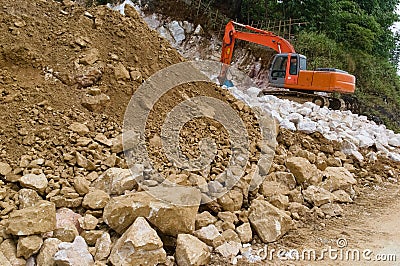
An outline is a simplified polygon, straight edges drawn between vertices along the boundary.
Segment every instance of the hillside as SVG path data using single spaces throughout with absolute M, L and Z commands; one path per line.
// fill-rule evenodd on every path
M 261 265 L 269 262 L 259 251 L 265 248 L 307 248 L 335 243 L 338 238 L 349 238 L 352 247 L 366 248 L 363 233 L 373 231 L 372 219 L 380 220 L 380 210 L 387 214 L 398 197 L 400 170 L 400 135 L 357 115 L 320 108 L 310 103 L 300 104 L 267 96 L 258 97 L 258 88 L 228 89 L 214 84 L 178 53 L 157 31 L 150 29 L 133 7 L 127 6 L 123 15 L 104 6 L 86 8 L 68 0 L 61 2 L 37 0 L 0 1 L 0 265 L 65 265 L 74 266 L 97 265 L 247 265 L 254 262 Z M 377 252 L 393 252 L 378 250 L 379 244 L 397 247 L 397 242 L 388 242 L 390 235 L 380 242 L 379 236 L 388 232 L 384 230 L 372 240 Z M 360 228 L 354 221 L 370 214 L 366 229 Z M 137 119 L 145 119 L 140 132 L 128 126 Z M 163 87 L 195 77 L 195 81 L 176 84 L 163 93 Z M 357 127 L 365 131 L 360 139 L 355 137 Z M 318 235 L 313 243 L 304 237 L 314 233 Z M 396 220 L 394 216 L 386 222 L 392 229 Z M 280 264 L 285 257 L 273 257 L 273 263 Z M 343 227 L 347 222 L 354 224 L 355 228 Z

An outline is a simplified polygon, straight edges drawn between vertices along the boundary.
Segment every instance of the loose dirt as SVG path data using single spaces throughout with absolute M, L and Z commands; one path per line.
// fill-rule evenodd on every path
M 133 11 L 125 17 L 102 6 L 87 10 L 69 1 L 61 3 L 36 0 L 28 1 L 17 0 L 12 2 L 0 0 L 0 161 L 10 164 L 14 175 L 20 176 L 25 171 L 43 170 L 51 181 L 46 194 L 61 187 L 73 190 L 73 178 L 81 174 L 86 177 L 89 172 L 68 161 L 69 155 L 81 152 L 87 158 L 98 163 L 92 171 L 100 174 L 110 167 L 104 164 L 110 154 L 109 148 L 93 145 L 93 150 L 80 148 L 77 137 L 68 128 L 74 121 L 86 124 L 90 131 L 87 136 L 91 142 L 100 132 L 110 140 L 121 133 L 124 113 L 131 96 L 141 82 L 157 71 L 169 65 L 183 61 L 182 57 L 163 39 L 156 32 L 149 29 Z M 360 163 L 353 159 L 355 175 L 359 181 L 355 203 L 346 207 L 340 218 L 322 219 L 313 214 L 296 224 L 296 229 L 269 247 L 300 248 L 308 247 L 317 249 L 326 245 L 334 246 L 339 237 L 345 237 L 351 248 L 369 249 L 381 253 L 397 253 L 400 261 L 399 242 L 399 187 L 394 182 L 398 179 L 399 165 L 382 158 L 375 163 Z M 331 143 L 318 134 L 308 135 L 286 131 L 282 131 L 278 138 L 279 145 L 272 171 L 282 169 L 286 151 L 290 156 L 302 149 L 315 153 L 323 149 L 339 151 L 339 143 Z M 107 95 L 110 99 L 99 112 L 91 112 L 82 106 L 82 101 L 94 88 Z M 201 121 L 187 126 L 181 133 L 181 137 L 200 132 L 195 138 L 212 133 L 224 137 L 226 132 L 218 134 L 211 132 L 220 127 L 216 122 Z M 14 209 L 18 208 L 17 192 L 21 187 L 19 183 L 1 179 L 1 185 L 7 189 L 7 196 L 2 202 L 8 202 Z M 235 106 L 245 117 L 251 135 L 256 139 L 259 133 L 251 111 L 245 107 Z M 218 97 L 222 89 L 202 84 L 191 93 Z M 164 113 L 160 109 L 160 116 L 154 113 L 148 128 L 149 142 L 153 137 Z M 181 143 L 187 155 L 196 157 L 196 139 Z M 135 80 L 131 77 L 121 78 L 116 73 L 121 64 L 128 73 L 139 73 L 141 78 Z M 181 100 L 181 95 L 167 95 L 163 107 L 172 107 Z M 28 156 L 30 162 L 40 158 L 46 162 L 42 165 L 22 166 L 22 156 Z M 214 256 L 212 263 L 216 265 L 227 265 L 230 261 Z M 119 156 L 111 166 L 127 167 Z M 12 210 L 1 204 L 2 219 Z M 252 157 L 257 158 L 256 141 L 253 141 Z M 254 240 L 254 248 L 266 246 Z M 231 97 L 223 96 L 228 103 L 235 103 Z M 75 211 L 83 213 L 84 209 L 80 205 Z M 229 147 L 226 142 L 219 149 Z M 154 160 L 164 161 L 155 155 Z M 214 162 L 224 165 L 223 160 Z

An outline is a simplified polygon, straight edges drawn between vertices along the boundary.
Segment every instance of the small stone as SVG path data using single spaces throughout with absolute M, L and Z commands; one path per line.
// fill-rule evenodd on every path
M 297 202 L 291 202 L 289 205 L 288 209 L 293 215 L 293 213 L 297 213 L 299 215 L 304 217 L 305 216 L 309 213 L 310 213 L 310 209 L 302 204 L 301 204 Z
M 307 134 L 310 134 L 315 132 L 317 128 L 317 123 L 312 121 L 301 120 L 297 125 L 297 127 L 298 131 L 303 132 Z
M 236 232 L 237 232 L 240 239 L 242 243 L 248 243 L 252 241 L 252 231 L 250 223 L 243 223 L 243 224 L 239 226 L 236 228 Z
M 217 218 L 216 218 L 207 211 L 205 211 L 199 214 L 196 214 L 195 226 L 196 230 L 214 223 L 217 222 Z
M 101 176 L 97 178 L 97 180 L 93 182 L 92 186 L 96 188 L 104 191 L 111 195 L 122 195 L 126 190 L 130 191 L 138 187 L 137 180 L 141 180 L 143 178 L 143 174 L 144 166 L 140 164 L 135 164 L 129 169 L 115 168 L 111 168 L 104 172 Z
M 230 223 L 235 224 L 239 221 L 237 217 L 234 213 L 226 211 L 224 212 L 219 212 L 217 216 L 218 216 L 218 218 L 225 222 L 229 222 Z
M 0 175 L 3 175 L 4 176 L 12 172 L 12 170 L 11 166 L 7 163 L 0 162 Z
M 95 258 L 96 261 L 102 260 L 106 260 L 109 255 L 111 251 L 111 246 L 112 244 L 109 233 L 105 232 L 101 235 L 101 237 L 96 240 L 96 244 L 95 245 L 96 249 Z
M 11 239 L 5 239 L 0 245 L 0 261 L 1 265 L 20 266 L 26 266 L 26 262 L 24 259 L 20 258 L 17 257 L 17 248 L 13 240 Z
M 123 233 L 132 223 L 138 217 L 145 217 L 153 225 L 166 235 L 175 236 L 181 233 L 193 233 L 195 226 L 195 219 L 200 203 L 201 195 L 197 189 L 188 187 L 157 187 L 155 188 L 149 188 L 149 192 L 138 192 L 112 198 L 104 209 L 103 216 L 104 221 L 113 229 L 119 233 Z
M 156 265 L 160 263 L 164 263 L 166 260 L 166 253 L 163 248 L 163 243 L 153 228 L 152 229 L 144 217 L 138 217 L 135 221 L 116 242 L 111 251 L 109 259 L 113 265 Z
M 330 217 L 341 216 L 343 212 L 343 210 L 338 204 L 334 203 L 328 203 L 319 207 L 322 212 L 326 215 L 329 215 Z
M 342 190 L 337 190 L 332 192 L 332 194 L 336 196 L 337 200 L 337 202 L 342 203 L 352 203 L 353 201 L 350 196 L 346 191 Z
M 130 76 L 132 80 L 137 82 L 142 83 L 142 74 L 139 72 L 141 71 L 135 70 L 130 72 Z
M 23 257 L 27 259 L 38 252 L 41 247 L 43 243 L 43 241 L 41 237 L 36 235 L 31 235 L 33 236 L 21 237 L 18 239 L 17 250 L 17 256 L 19 257 Z
M 91 65 L 95 63 L 95 62 L 99 60 L 99 53 L 98 49 L 94 48 L 90 48 L 92 49 L 87 50 L 82 56 L 79 61 L 80 64 L 87 65 Z
M 226 258 L 231 258 L 236 256 L 239 252 L 241 247 L 242 247 L 240 243 L 229 241 L 231 242 L 227 242 L 220 246 L 215 249 L 215 251 L 221 255 Z
M 38 175 L 34 174 L 27 174 L 23 176 L 22 176 L 19 181 L 22 187 L 34 189 L 40 193 L 44 193 L 46 188 L 47 188 L 48 182 L 48 181 L 45 175 L 43 174 Z
M 116 81 L 117 80 L 129 80 L 130 78 L 130 76 L 129 72 L 122 63 L 119 62 L 114 68 L 114 73 Z
M 349 172 L 346 168 L 342 167 L 327 167 L 323 173 L 323 175 L 326 179 L 325 180 L 322 184 L 321 186 L 327 190 L 332 191 L 341 189 L 346 191 L 350 191 L 352 186 L 356 184 L 357 182 L 352 173 Z
M 262 184 L 260 188 L 260 191 L 262 195 L 268 199 L 275 195 L 285 195 L 289 194 L 290 190 L 286 185 L 280 182 L 274 181 L 269 181 L 265 180 Z
M 200 24 L 198 24 L 194 31 L 194 35 L 202 35 L 204 33 L 203 29 Z
M 210 261 L 211 257 L 210 251 L 207 245 L 200 240 L 194 236 L 187 234 L 179 234 L 177 239 L 177 243 L 175 256 L 177 265 L 180 266 L 184 266 L 191 265 L 195 266 L 208 265 Z
M 82 205 L 84 208 L 97 209 L 101 209 L 105 207 L 110 199 L 110 195 L 105 192 L 101 190 L 95 189 L 84 196 L 83 200 Z
M 92 171 L 96 169 L 96 166 L 91 161 L 84 157 L 81 153 L 77 152 L 75 153 L 76 163 L 76 164 L 81 167 L 86 169 L 87 170 Z
M 331 193 L 325 189 L 323 188 L 311 185 L 305 190 L 303 190 L 303 195 L 305 200 L 313 204 L 313 205 L 318 207 L 322 205 L 328 203 L 336 201 L 336 197 Z
M 108 147 L 111 147 L 112 145 L 112 141 L 105 136 L 104 134 L 100 133 L 98 134 L 97 134 L 94 140 Z
M 237 211 L 241 209 L 243 202 L 243 193 L 237 190 L 230 190 L 221 197 L 219 197 L 217 201 L 221 206 L 223 210 L 228 211 Z
M 80 217 L 78 220 L 80 227 L 85 230 L 91 230 L 95 229 L 98 223 L 98 219 L 92 215 L 90 214 L 85 214 L 85 216 L 84 217 Z
M 134 7 L 128 4 L 129 5 L 125 5 L 124 12 L 125 12 L 125 16 L 128 17 L 132 18 L 136 20 L 138 20 L 140 17 L 139 13 L 138 13 Z
M 90 132 L 88 127 L 85 125 L 77 122 L 73 122 L 69 127 L 70 130 L 74 132 L 79 134 L 79 135 L 83 136 L 89 133 Z
M 81 233 L 81 235 L 85 240 L 88 245 L 93 246 L 94 246 L 97 240 L 101 237 L 104 232 L 101 230 L 86 230 Z
M 223 244 L 224 240 L 223 236 L 219 233 L 218 229 L 212 224 L 195 231 L 194 234 L 195 236 L 208 245 L 214 247 L 214 248 L 222 244 Z
M 29 189 L 20 189 L 18 192 L 19 208 L 19 209 L 23 209 L 27 207 L 32 207 L 42 199 L 35 190 Z
M 102 93 L 98 95 L 85 95 L 82 101 L 81 105 L 88 110 L 92 112 L 96 112 L 101 113 L 109 104 L 111 100 L 109 96 L 103 93 Z
M 58 246 L 59 250 L 54 256 L 54 260 L 57 265 L 80 266 L 92 266 L 94 263 L 93 257 L 89 252 L 88 247 L 85 241 L 81 236 L 77 236 L 73 243 L 63 242 Z
M 78 221 L 81 217 L 81 215 L 67 208 L 59 208 L 56 213 L 56 218 L 57 222 L 56 229 L 52 232 L 54 232 L 53 237 L 57 238 L 63 242 L 73 242 L 77 235 L 78 236 L 81 229 L 79 226 L 79 222 Z
M 230 242 L 230 241 L 234 242 L 241 243 L 241 241 L 237 233 L 236 233 L 234 228 L 230 228 L 228 229 L 223 231 L 222 234 L 222 235 L 225 240 L 225 242 Z
M 311 164 L 307 159 L 300 157 L 292 157 L 287 159 L 286 164 L 287 167 L 290 171 L 295 176 L 296 180 L 299 185 L 305 182 L 309 183 L 310 184 L 317 184 L 321 182 L 322 180 L 322 176 L 316 166 Z
M 279 194 L 280 195 L 272 195 L 274 196 L 270 197 L 269 202 L 276 207 L 285 211 L 289 204 L 289 198 L 288 196 Z
M 81 195 L 85 195 L 86 194 L 89 192 L 90 181 L 89 181 L 84 177 L 82 176 L 78 176 L 74 178 L 74 187 L 75 191 Z

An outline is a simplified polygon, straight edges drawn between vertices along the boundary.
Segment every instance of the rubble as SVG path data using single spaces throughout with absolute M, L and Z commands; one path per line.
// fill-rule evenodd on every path
M 244 92 L 234 88 L 228 90 L 253 107 L 269 110 L 280 123 L 276 152 L 270 168 L 263 162 L 256 165 L 259 154 L 268 149 L 257 142 L 258 129 L 250 108 L 243 102 L 233 98 L 227 90 L 204 85 L 184 87 L 161 104 L 161 111 L 156 108 L 148 124 L 149 157 L 159 172 L 179 184 L 200 185 L 200 191 L 190 187 L 171 187 L 147 189 L 159 183 L 146 168 L 150 162 L 135 162 L 129 166 L 124 154 L 131 148 L 123 145 L 123 136 L 128 143 L 137 143 L 139 135 L 123 132 L 122 118 L 130 97 L 140 84 L 155 72 L 183 59 L 154 31 L 149 30 L 134 9 L 129 9 L 125 18 L 103 7 L 94 7 L 88 11 L 71 1 L 42 3 L 35 0 L 24 3 L 35 16 L 21 7 L 25 23 L 18 23 L 19 36 L 12 35 L 6 22 L 0 25 L 0 34 L 5 47 L 0 47 L 0 82 L 5 100 L 2 105 L 9 115 L 2 118 L 0 177 L 0 261 L 5 265 L 35 265 L 70 265 L 145 264 L 206 265 L 218 258 L 225 262 L 241 253 L 245 257 L 243 244 L 254 245 L 279 241 L 290 230 L 314 220 L 342 215 L 346 205 L 356 200 L 361 188 L 399 179 L 398 166 L 383 157 L 398 160 L 399 136 L 361 116 L 317 107 L 311 103 L 299 104 L 269 96 L 257 97 L 260 89 L 252 88 Z M 216 138 L 217 156 L 211 167 L 193 172 L 175 167 L 163 154 L 161 148 L 163 137 L 159 129 L 168 110 L 181 100 L 203 94 L 231 102 L 247 126 L 251 141 L 250 156 L 243 178 L 230 190 L 216 200 L 203 204 L 208 193 L 222 192 L 229 181 L 221 173 L 227 166 L 226 160 L 232 155 L 228 136 L 219 125 L 199 120 L 182 129 L 180 139 L 183 152 L 189 157 L 197 158 L 196 146 L 204 136 Z M 156 27 L 175 43 L 185 43 L 194 40 L 187 33 L 204 34 L 201 26 L 185 22 L 172 21 Z M 16 25 L 9 12 L 3 12 L 4 20 Z M 11 4 L 4 2 L 2 8 L 7 11 Z M 261 184 L 249 183 L 253 176 Z M 21 43 L 20 49 L 6 48 Z M 30 29 L 35 24 L 42 32 Z M 14 5 L 19 8 L 19 0 Z

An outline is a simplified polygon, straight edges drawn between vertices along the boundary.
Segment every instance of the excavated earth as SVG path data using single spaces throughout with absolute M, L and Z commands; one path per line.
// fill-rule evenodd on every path
M 398 198 L 400 165 L 384 158 L 367 156 L 372 150 L 361 151 L 366 159 L 362 162 L 341 152 L 341 143 L 329 141 L 317 133 L 309 135 L 280 129 L 277 138 L 278 144 L 271 168 L 265 175 L 266 179 L 259 188 L 250 192 L 243 181 L 222 199 L 187 210 L 175 209 L 169 206 L 155 218 L 142 210 L 130 210 L 138 201 L 150 209 L 159 203 L 140 194 L 141 188 L 123 171 L 128 168 L 121 143 L 124 113 L 132 95 L 143 81 L 159 70 L 185 60 L 156 32 L 149 29 L 132 8 L 127 8 L 125 17 L 103 6 L 87 10 L 70 1 L 57 2 L 38 0 L 13 2 L 0 0 L 0 260 L 4 265 L 88 265 L 138 265 L 145 262 L 164 265 L 226 265 L 236 260 L 239 266 L 250 264 L 244 245 L 249 242 L 254 250 L 265 246 L 293 248 L 318 247 L 343 236 L 360 248 L 369 241 L 362 235 L 374 232 L 374 221 L 381 222 L 380 215 L 387 212 Z M 160 127 L 169 111 L 185 98 L 202 95 L 219 99 L 229 104 L 241 117 L 250 136 L 250 161 L 244 178 L 254 174 L 257 160 L 263 148 L 259 144 L 260 129 L 252 110 L 223 89 L 209 83 L 195 83 L 181 86 L 162 96 L 152 110 L 146 128 L 150 158 L 160 171 L 174 182 L 188 186 L 214 181 L 225 168 L 231 154 L 229 136 L 221 124 L 206 118 L 195 119 L 184 126 L 180 133 L 182 151 L 189 159 L 199 155 L 198 141 L 207 136 L 214 137 L 219 154 L 206 173 L 191 173 L 171 167 L 159 145 Z M 381 238 L 378 234 L 371 240 L 377 248 Z M 119 217 L 141 217 L 129 222 Z M 396 229 L 396 221 L 389 219 L 391 228 Z M 136 176 L 144 176 L 143 170 L 137 170 Z M 183 220 L 186 227 L 182 229 L 179 218 Z M 358 228 L 358 218 L 365 220 Z M 390 243 L 390 236 L 386 235 L 385 242 Z M 267 261 L 255 261 L 264 266 Z

